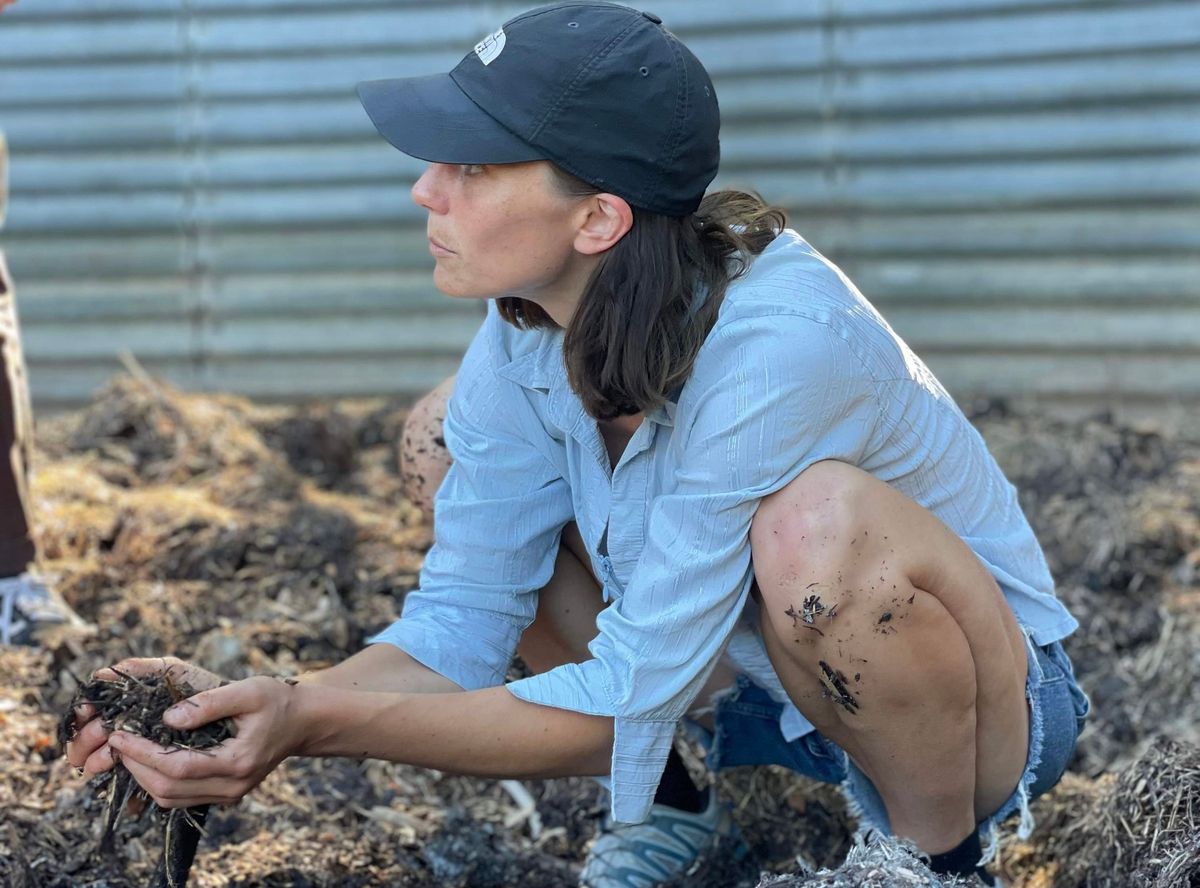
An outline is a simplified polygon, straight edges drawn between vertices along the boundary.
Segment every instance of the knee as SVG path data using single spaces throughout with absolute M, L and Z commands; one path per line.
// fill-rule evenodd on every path
M 784 489 L 764 499 L 751 525 L 751 540 L 753 571 L 766 618 L 780 637 L 799 639 L 818 645 L 830 638 L 842 639 L 854 628 L 875 628 L 875 620 L 884 619 L 881 631 L 888 631 L 889 614 L 909 602 L 892 602 L 906 586 L 902 568 L 888 549 L 887 531 L 874 516 L 871 499 L 879 482 L 857 468 L 833 460 L 814 464 Z M 838 632 L 827 633 L 835 616 Z
M 838 461 L 826 460 L 812 465 L 785 487 L 762 500 L 752 522 L 750 536 L 756 576 L 773 575 L 778 579 L 796 572 L 788 565 L 801 565 L 808 573 L 833 571 L 848 558 L 862 531 L 865 481 L 870 477 L 857 468 Z
M 398 459 L 405 496 L 417 507 L 428 513 L 432 510 L 433 497 L 450 466 L 451 460 L 443 435 L 443 424 L 446 413 L 446 406 L 454 385 L 455 377 L 451 376 L 417 401 L 410 410 L 403 427 Z

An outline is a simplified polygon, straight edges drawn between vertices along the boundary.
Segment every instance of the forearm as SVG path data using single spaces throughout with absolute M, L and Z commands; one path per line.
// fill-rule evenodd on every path
M 435 693 L 462 692 L 462 687 L 418 662 L 405 652 L 392 644 L 378 643 L 367 647 L 333 667 L 305 674 L 299 678 L 301 683 L 325 687 L 378 692 Z
M 516 698 L 504 687 L 453 693 L 387 693 L 358 691 L 310 684 L 294 687 L 299 740 L 297 755 L 370 757 L 473 776 L 511 778 L 600 775 L 609 773 L 614 720 L 531 703 Z

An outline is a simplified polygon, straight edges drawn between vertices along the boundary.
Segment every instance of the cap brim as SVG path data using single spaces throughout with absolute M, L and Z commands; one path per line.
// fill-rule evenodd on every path
M 522 141 L 472 102 L 447 73 L 422 77 L 366 81 L 358 84 L 356 89 L 361 102 L 379 133 L 391 144 L 403 153 L 429 162 L 484 164 L 512 163 L 542 159 L 545 155 Z

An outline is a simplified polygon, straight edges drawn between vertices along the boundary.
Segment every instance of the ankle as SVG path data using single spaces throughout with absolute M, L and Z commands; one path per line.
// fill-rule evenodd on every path
M 978 863 L 982 856 L 982 848 L 978 830 L 974 830 L 955 847 L 945 852 L 930 856 L 930 870 L 939 875 L 956 875 L 969 876 L 974 875 L 980 878 L 984 885 L 995 885 L 994 879 Z

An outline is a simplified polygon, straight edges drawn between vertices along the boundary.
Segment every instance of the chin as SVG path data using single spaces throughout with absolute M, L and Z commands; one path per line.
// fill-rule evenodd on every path
M 501 298 L 509 294 L 505 292 L 484 291 L 478 287 L 474 287 L 452 280 L 447 280 L 434 269 L 433 282 L 436 289 L 449 298 L 463 300 L 483 300 Z
M 435 267 L 433 275 L 433 283 L 436 289 L 445 295 L 452 298 L 466 298 L 468 294 L 464 292 L 462 286 L 442 273 L 441 267 Z
M 466 292 L 463 287 L 440 282 L 435 273 L 434 280 L 434 287 L 444 295 L 452 299 L 469 300 L 479 300 L 493 298 L 491 294 L 481 294 L 477 292 Z

